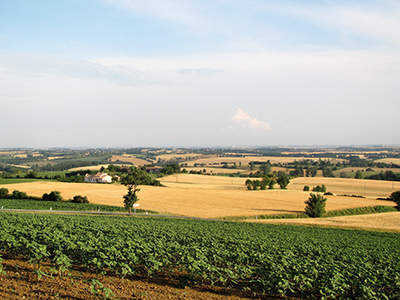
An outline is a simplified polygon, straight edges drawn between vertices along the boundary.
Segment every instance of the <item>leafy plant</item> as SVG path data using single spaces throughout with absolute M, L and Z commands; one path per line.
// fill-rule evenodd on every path
M 327 199 L 322 196 L 323 195 L 317 194 L 310 194 L 310 195 L 309 199 L 305 201 L 305 205 L 306 203 L 307 205 L 305 209 L 305 213 L 309 216 L 314 218 L 317 217 L 322 217 L 325 212 L 325 207 Z
M 397 205 L 397 206 L 400 210 L 400 191 L 395 191 L 397 192 L 393 192 L 390 196 L 389 198 L 392 202 L 393 200 Z

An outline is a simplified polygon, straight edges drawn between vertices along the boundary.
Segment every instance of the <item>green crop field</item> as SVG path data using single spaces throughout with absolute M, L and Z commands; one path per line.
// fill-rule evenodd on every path
M 49 261 L 53 267 L 53 272 L 61 274 L 70 268 L 77 267 L 91 270 L 97 273 L 118 273 L 122 276 L 164 277 L 179 281 L 181 286 L 206 284 L 250 290 L 257 295 L 326 299 L 400 299 L 400 234 L 389 233 L 276 225 L 193 220 L 94 216 L 74 216 L 35 214 L 24 214 L 0 212 L 0 252 L 10 257 L 24 256 L 37 266 L 37 273 L 43 275 L 39 265 Z
M 50 208 L 53 210 L 79 211 L 97 211 L 99 210 L 105 212 L 127 212 L 127 210 L 123 207 L 104 205 L 95 204 L 73 203 L 65 201 L 41 201 L 37 200 L 15 199 L 0 199 L 0 206 L 4 209 L 10 209 L 33 210 L 50 210 Z M 138 212 L 142 212 L 141 210 L 137 210 Z
M 45 179 L 41 179 L 27 178 L 1 178 L 0 181 L 0 185 L 5 184 L 11 184 L 24 183 L 40 181 L 46 181 Z

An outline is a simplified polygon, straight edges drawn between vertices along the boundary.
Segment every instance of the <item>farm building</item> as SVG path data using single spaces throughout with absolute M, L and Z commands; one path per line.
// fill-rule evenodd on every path
M 162 168 L 163 167 L 146 167 L 146 172 L 150 174 L 156 174 L 160 173 L 160 172 Z
M 113 178 L 106 173 L 102 173 L 98 172 L 96 175 L 92 175 L 86 174 L 85 177 L 84 182 L 95 183 L 111 183 Z

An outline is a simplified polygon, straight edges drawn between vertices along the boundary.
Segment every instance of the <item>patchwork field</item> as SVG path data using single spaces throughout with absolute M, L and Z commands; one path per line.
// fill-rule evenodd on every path
M 246 178 L 238 178 L 183 174 L 165 177 L 161 180 L 165 187 L 140 186 L 141 190 L 139 194 L 141 209 L 186 216 L 212 218 L 227 216 L 235 216 L 290 213 L 304 212 L 305 202 L 309 196 L 309 192 L 302 191 L 304 185 L 314 186 L 325 184 L 328 190 L 334 193 L 347 194 L 362 194 L 366 187 L 368 198 L 361 198 L 338 196 L 327 196 L 327 210 L 337 210 L 347 208 L 382 205 L 395 206 L 395 203 L 390 201 L 376 200 L 376 197 L 387 197 L 392 193 L 391 182 L 327 178 L 300 178 L 292 180 L 287 190 L 282 190 L 248 191 L 244 184 Z M 60 191 L 65 200 L 77 195 L 87 196 L 90 202 L 100 204 L 123 206 L 123 196 L 126 192 L 126 187 L 116 184 L 109 185 L 101 184 L 75 183 L 47 182 L 34 182 L 17 184 L 1 185 L 11 191 L 16 190 L 25 191 L 28 195 L 40 196 L 53 190 Z M 396 183 L 395 188 L 400 189 L 400 183 Z
M 113 155 L 111 159 L 110 158 L 110 162 L 115 163 L 128 162 L 134 164 L 132 165 L 141 166 L 151 164 L 150 162 L 144 159 L 141 159 L 134 156 L 127 155 L 121 156 Z
M 400 159 L 398 158 L 382 158 L 384 159 L 375 160 L 376 163 L 383 163 L 390 164 L 392 163 L 400 165 Z
M 211 157 L 195 159 L 197 160 L 188 161 L 188 166 L 194 166 L 195 163 L 200 164 L 204 164 L 209 165 L 209 164 L 225 162 L 232 163 L 236 163 L 239 167 L 239 162 L 244 166 L 246 166 L 252 161 L 266 162 L 269 161 L 272 163 L 289 163 L 294 161 L 298 161 L 306 159 L 311 159 L 304 157 L 289 157 L 267 156 L 253 156 L 233 157 L 229 157 L 209 156 Z M 334 163 L 343 161 L 342 159 L 322 158 L 323 161 L 325 159 Z

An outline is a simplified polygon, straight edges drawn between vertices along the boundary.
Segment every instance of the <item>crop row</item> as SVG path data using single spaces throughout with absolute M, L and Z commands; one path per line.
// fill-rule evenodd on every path
M 208 284 L 246 289 L 260 295 L 281 296 L 297 296 L 305 298 L 340 299 L 400 299 L 400 238 L 400 234 L 289 226 L 211 221 L 93 216 L 71 216 L 9 213 L 0 212 L 0 251 L 9 256 L 23 255 L 39 265 L 48 260 L 61 272 L 72 266 L 84 267 L 97 273 L 114 272 L 123 276 L 130 275 L 151 277 L 166 276 L 179 281 L 182 286 L 200 284 Z
M 38 200 L 16 199 L 0 199 L 0 208 L 9 209 L 35 210 L 50 210 L 50 208 L 53 210 L 83 211 L 95 211 L 120 212 L 127 212 L 126 208 L 123 207 L 104 205 L 85 203 L 74 203 L 66 201 L 46 201 Z M 141 212 L 143 211 L 137 210 Z

